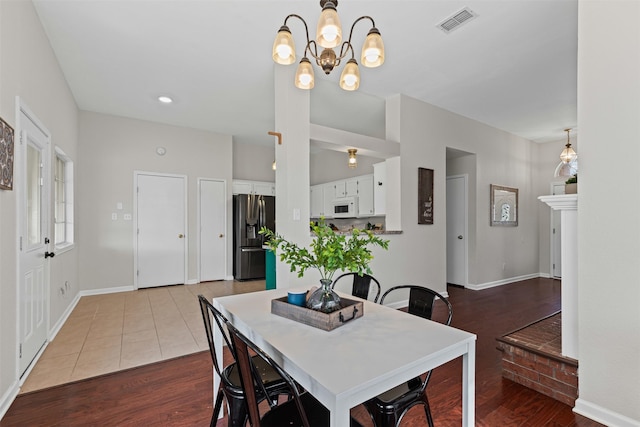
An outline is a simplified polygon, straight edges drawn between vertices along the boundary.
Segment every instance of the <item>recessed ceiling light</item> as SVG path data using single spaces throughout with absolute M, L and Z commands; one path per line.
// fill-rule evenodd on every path
M 158 97 L 158 101 L 160 101 L 162 103 L 168 104 L 173 102 L 173 99 L 167 96 L 160 96 Z

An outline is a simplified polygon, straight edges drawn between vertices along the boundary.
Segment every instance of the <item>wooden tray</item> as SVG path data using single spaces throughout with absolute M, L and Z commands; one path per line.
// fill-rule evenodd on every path
M 341 326 L 350 321 L 362 317 L 364 313 L 363 302 L 342 298 L 340 302 L 343 308 L 331 313 L 326 313 L 294 305 L 287 302 L 287 296 L 271 300 L 271 313 L 311 326 L 327 331 L 330 331 Z

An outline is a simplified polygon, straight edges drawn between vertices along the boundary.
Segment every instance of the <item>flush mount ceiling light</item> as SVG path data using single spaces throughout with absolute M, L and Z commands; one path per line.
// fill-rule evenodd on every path
M 556 177 L 571 176 L 575 175 L 578 171 L 578 165 L 577 154 L 571 146 L 570 139 L 570 134 L 571 128 L 563 130 L 567 133 L 567 142 L 563 150 L 560 155 L 561 162 L 559 164 L 556 168 L 554 175 Z
M 158 99 L 158 101 L 165 104 L 169 104 L 173 102 L 173 100 L 171 97 L 167 96 L 159 96 Z
M 314 74 L 312 65 L 306 53 L 314 58 L 315 62 L 328 75 L 350 52 L 351 56 L 342 72 L 340 80 L 340 88 L 351 92 L 359 88 L 360 75 L 351 40 L 355 25 L 362 20 L 370 20 L 372 25 L 362 47 L 361 62 L 363 66 L 373 68 L 382 65 L 384 61 L 384 45 L 379 31 L 375 26 L 374 20 L 368 16 L 362 16 L 355 20 L 351 27 L 348 40 L 343 42 L 340 20 L 336 9 L 338 0 L 319 0 L 322 11 L 317 26 L 316 40 L 310 39 L 306 21 L 297 14 L 291 14 L 286 17 L 275 38 L 272 55 L 274 61 L 279 64 L 288 65 L 296 62 L 295 46 L 291 32 L 287 24 L 288 19 L 294 17 L 303 22 L 305 28 L 306 40 L 303 57 L 298 66 L 295 77 L 295 86 L 301 89 L 310 89 L 314 87 Z M 333 50 L 337 47 L 341 47 L 338 54 Z M 318 53 L 319 47 L 324 49 Z
M 348 149 L 348 164 L 349 168 L 357 168 L 357 160 L 356 155 L 357 149 Z

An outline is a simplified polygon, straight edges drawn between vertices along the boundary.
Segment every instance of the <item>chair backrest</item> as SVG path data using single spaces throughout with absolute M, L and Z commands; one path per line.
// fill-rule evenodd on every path
M 303 422 L 304 427 L 311 427 L 300 398 L 299 391 L 295 384 L 294 380 L 261 349 L 240 332 L 232 325 L 227 322 L 227 328 L 229 332 L 236 356 L 236 361 L 240 376 L 242 386 L 246 399 L 248 413 L 251 426 L 256 427 L 260 427 L 260 414 L 258 405 L 259 397 L 256 387 L 260 377 L 253 364 L 250 351 L 260 357 L 268 364 L 285 380 L 289 387 L 290 391 L 290 396 L 294 399 L 301 418 Z
M 226 376 L 222 375 L 219 363 L 217 362 L 223 363 L 222 355 L 217 355 L 215 350 L 213 334 L 214 333 L 213 329 L 214 321 L 223 338 L 235 361 L 235 356 L 230 338 L 224 326 L 227 322 L 227 319 L 202 295 L 198 295 L 201 311 L 203 318 L 205 330 L 214 367 L 219 377 L 224 381 L 226 381 Z
M 341 275 L 335 279 L 332 285 L 332 289 L 334 289 L 337 282 L 346 277 L 352 277 L 353 281 L 352 282 L 351 295 L 364 299 L 368 299 L 369 297 L 370 289 L 373 282 L 375 293 L 374 302 L 377 302 L 381 291 L 381 286 L 377 279 L 372 276 L 365 273 L 361 276 L 356 272 L 349 272 Z
M 445 314 L 446 319 L 442 323 L 450 325 L 453 311 L 452 306 L 449 301 L 440 294 L 433 290 L 419 285 L 401 285 L 390 288 L 386 291 L 381 298 L 380 303 L 383 304 L 386 297 L 392 292 L 402 290 L 409 290 L 408 313 L 415 315 L 431 320 L 434 312 L 434 305 L 437 300 L 441 301 L 446 307 L 447 312 Z

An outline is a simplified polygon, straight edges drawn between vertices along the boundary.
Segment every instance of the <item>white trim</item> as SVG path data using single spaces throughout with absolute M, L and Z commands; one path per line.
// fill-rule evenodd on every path
M 185 283 L 185 285 L 192 285 L 200 283 L 199 279 L 193 279 L 191 280 L 187 280 Z
M 535 278 L 541 277 L 540 272 L 531 274 L 502 279 L 496 281 L 473 285 L 474 284 L 468 284 L 465 288 L 473 290 L 481 290 L 495 287 L 505 285 L 510 283 L 522 281 Z
M 109 288 L 105 288 L 90 290 L 84 290 L 79 292 L 80 297 L 86 296 L 99 295 L 115 293 L 133 291 L 137 289 L 131 285 L 126 285 L 124 286 Z
M 51 342 L 55 337 L 67 320 L 77 305 L 81 297 L 80 293 L 77 293 L 72 302 L 68 306 L 67 308 L 53 327 L 49 331 L 49 342 Z
M 19 384 L 16 380 L 7 390 L 4 394 L 0 399 L 0 421 L 4 417 L 6 413 L 17 396 L 20 389 Z
M 576 413 L 608 426 L 615 427 L 640 427 L 640 421 L 632 419 L 628 417 L 610 410 L 581 398 L 578 398 L 575 403 L 573 410 Z

